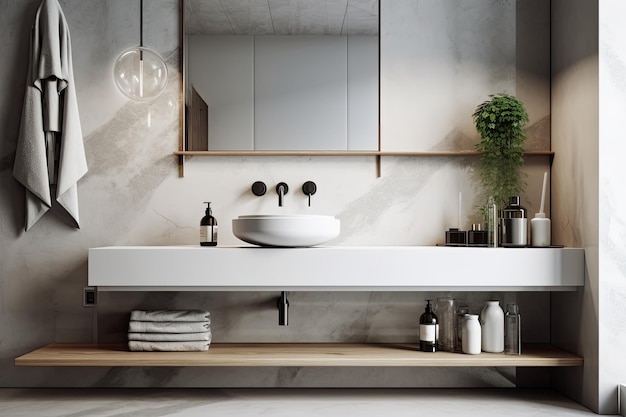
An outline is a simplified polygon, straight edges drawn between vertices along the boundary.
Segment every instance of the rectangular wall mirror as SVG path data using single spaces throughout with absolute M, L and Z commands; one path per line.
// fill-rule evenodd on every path
M 185 149 L 195 151 L 379 151 L 379 0 L 184 0 Z

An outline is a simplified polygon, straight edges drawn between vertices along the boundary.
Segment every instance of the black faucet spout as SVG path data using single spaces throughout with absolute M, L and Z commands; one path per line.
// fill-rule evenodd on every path
M 279 325 L 284 326 L 288 325 L 288 318 L 289 302 L 287 298 L 287 292 L 283 291 L 277 301 L 277 305 L 279 313 Z
M 283 206 L 283 201 L 284 197 L 288 192 L 288 185 L 283 182 L 279 182 L 276 187 L 276 191 L 278 195 L 278 206 L 281 207 Z

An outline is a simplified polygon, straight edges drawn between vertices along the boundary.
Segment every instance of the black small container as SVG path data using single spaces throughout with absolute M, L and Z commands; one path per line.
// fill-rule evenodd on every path
M 472 224 L 472 230 L 467 232 L 467 246 L 476 247 L 488 247 L 488 232 L 484 230 L 481 230 L 481 224 Z
M 451 228 L 445 232 L 445 246 L 467 246 L 467 232 L 460 230 L 457 228 Z

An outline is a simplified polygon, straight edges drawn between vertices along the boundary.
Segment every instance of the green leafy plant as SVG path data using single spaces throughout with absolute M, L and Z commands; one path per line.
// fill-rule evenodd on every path
M 481 137 L 480 141 L 476 146 L 477 150 L 483 152 L 481 159 L 481 183 L 487 195 L 492 196 L 500 209 L 508 204 L 509 197 L 521 194 L 525 186 L 521 172 L 521 167 L 524 162 L 523 154 L 525 149 L 524 144 L 526 137 L 523 128 L 529 120 L 523 103 L 512 96 L 504 94 L 490 95 L 490 99 L 479 105 L 472 116 L 475 126 Z

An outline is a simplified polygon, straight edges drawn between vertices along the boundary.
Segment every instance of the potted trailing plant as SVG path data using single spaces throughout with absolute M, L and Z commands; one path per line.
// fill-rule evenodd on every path
M 478 105 L 472 117 L 476 128 L 482 138 L 476 146 L 477 150 L 482 152 L 480 178 L 487 196 L 492 196 L 499 208 L 504 208 L 508 203 L 509 197 L 520 195 L 524 187 L 521 171 L 521 167 L 524 163 L 523 154 L 525 149 L 524 144 L 526 137 L 523 128 L 529 119 L 523 103 L 512 96 L 505 94 L 489 95 L 490 99 Z

